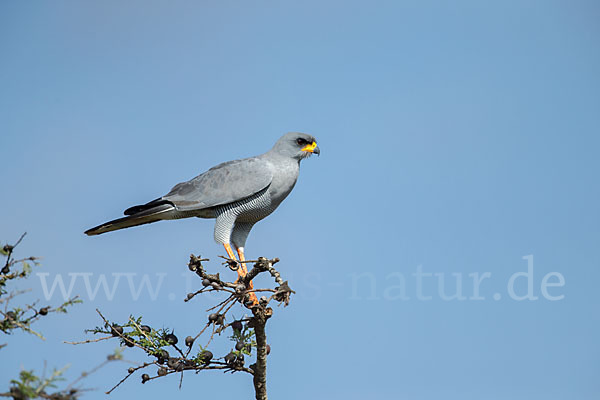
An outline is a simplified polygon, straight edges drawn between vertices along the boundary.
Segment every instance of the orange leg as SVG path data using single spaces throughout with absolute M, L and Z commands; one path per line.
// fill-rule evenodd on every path
M 244 272 L 244 277 L 247 273 L 247 268 L 245 262 L 245 257 L 243 247 L 238 247 L 237 250 L 241 264 L 241 268 Z M 250 299 L 252 300 L 253 304 L 257 304 L 258 300 L 256 295 L 254 292 L 250 293 Z M 251 280 L 248 285 L 248 287 L 251 291 L 253 288 L 253 284 Z
M 243 247 L 241 247 L 237 249 L 237 250 L 241 264 L 241 268 L 243 269 L 244 275 L 244 277 L 247 273 L 247 268 L 245 262 L 246 259 L 245 258 Z M 249 282 L 249 289 L 253 289 L 253 283 L 251 282 Z
M 229 258 L 237 261 L 236 257 L 230 245 L 231 244 L 226 243 L 224 246 Z M 237 271 L 238 273 L 238 278 L 243 277 L 247 274 L 246 273 L 245 268 L 240 267 Z
M 245 277 L 247 273 L 247 269 L 245 263 L 244 264 L 245 258 L 244 253 L 242 248 L 238 248 L 238 254 L 240 258 L 241 264 L 237 271 L 238 273 L 238 279 Z M 226 243 L 224 246 L 228 255 L 230 259 L 237 260 L 233 251 L 230 244 Z M 255 293 L 250 293 L 250 297 L 253 303 L 253 304 L 257 304 L 258 300 Z M 253 286 L 252 282 L 249 282 L 249 289 L 252 290 Z

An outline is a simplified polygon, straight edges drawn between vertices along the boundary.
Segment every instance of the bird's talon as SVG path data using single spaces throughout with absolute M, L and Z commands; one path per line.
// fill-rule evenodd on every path
M 244 300 L 243 304 L 249 309 L 251 309 L 256 306 L 259 305 L 259 301 L 255 293 L 248 293 L 244 298 Z

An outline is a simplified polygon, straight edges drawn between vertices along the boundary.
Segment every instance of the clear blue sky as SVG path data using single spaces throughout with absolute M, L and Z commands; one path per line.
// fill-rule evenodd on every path
M 278 309 L 269 326 L 269 392 L 272 399 L 340 398 L 457 399 L 597 399 L 600 392 L 599 297 L 600 271 L 599 152 L 600 142 L 600 6 L 595 1 L 409 2 L 158 2 L 154 1 L 40 2 L 4 1 L 0 5 L 1 242 L 14 241 L 24 229 L 29 233 L 18 254 L 42 256 L 48 283 L 60 275 L 86 301 L 69 314 L 40 322 L 48 341 L 22 335 L 0 339 L 11 344 L 0 351 L 2 385 L 22 367 L 41 370 L 44 358 L 51 365 L 73 364 L 70 377 L 97 364 L 115 347 L 110 343 L 73 347 L 60 341 L 86 339 L 83 329 L 99 324 L 96 307 L 115 320 L 125 320 L 129 314 L 142 315 L 150 325 L 175 327 L 180 338 L 195 333 L 204 322 L 209 298 L 184 305 L 187 257 L 194 251 L 215 260 L 224 251 L 212 240 L 212 221 L 193 219 L 155 224 L 95 237 L 85 237 L 83 230 L 117 216 L 129 206 L 150 200 L 221 161 L 263 153 L 286 131 L 305 131 L 317 136 L 322 155 L 304 161 L 298 185 L 277 212 L 255 228 L 247 244 L 248 256 L 281 257 L 280 270 L 297 293 L 288 309 Z M 121 386 L 112 398 L 209 397 L 247 398 L 253 387 L 248 376 L 211 373 L 186 376 L 181 391 L 176 377 L 141 385 L 135 377 Z M 101 290 L 91 299 L 81 274 L 89 274 L 93 287 L 102 274 L 113 284 L 117 273 L 136 273 L 132 281 L 137 286 L 145 274 L 155 286 L 164 277 L 155 299 L 144 289 L 136 301 L 124 276 L 111 299 Z M 122 377 L 128 365 L 113 365 L 84 384 L 97 390 L 86 398 L 104 398 L 103 392 Z M 41 278 L 33 277 L 31 298 L 44 298 Z M 536 300 L 515 300 L 527 293 L 529 277 Z M 460 282 L 463 299 L 446 299 Z M 127 359 L 146 360 L 139 352 L 126 351 Z M 62 300 L 58 289 L 47 303 Z M 513 275 L 527 270 L 531 260 L 531 276 Z M 472 282 L 481 278 L 478 296 Z

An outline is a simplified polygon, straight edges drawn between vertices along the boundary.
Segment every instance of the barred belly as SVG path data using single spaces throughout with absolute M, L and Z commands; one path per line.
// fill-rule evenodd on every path
M 255 194 L 242 200 L 224 205 L 218 206 L 214 208 L 216 214 L 215 233 L 215 241 L 222 244 L 230 242 L 231 232 L 236 222 L 253 224 L 263 219 L 269 215 L 276 209 L 278 205 L 272 201 L 269 192 L 269 187 L 266 188 Z

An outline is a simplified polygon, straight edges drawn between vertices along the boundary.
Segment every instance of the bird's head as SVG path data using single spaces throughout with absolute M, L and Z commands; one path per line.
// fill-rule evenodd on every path
M 284 156 L 299 160 L 299 161 L 313 154 L 320 155 L 320 150 L 316 143 L 316 139 L 311 135 L 305 133 L 295 132 L 289 132 L 280 138 L 273 147 L 272 151 Z

